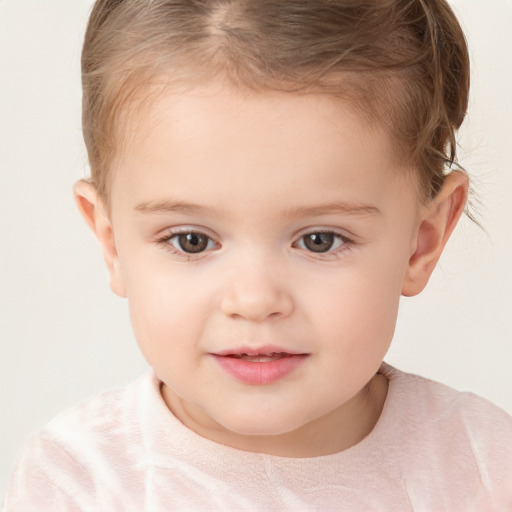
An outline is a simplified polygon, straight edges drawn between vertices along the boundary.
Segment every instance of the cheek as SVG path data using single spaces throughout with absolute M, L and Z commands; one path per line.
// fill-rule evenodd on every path
M 318 318 L 332 340 L 342 339 L 347 342 L 337 345 L 337 350 L 345 352 L 350 351 L 380 350 L 381 345 L 387 347 L 391 340 L 394 331 L 398 310 L 405 265 L 392 254 L 381 252 L 376 257 L 361 257 L 356 263 L 327 274 L 309 284 L 309 293 L 301 295 L 308 297 L 308 306 L 304 306 L 311 312 L 311 318 Z
M 212 302 L 211 295 L 202 282 L 187 274 L 154 260 L 150 263 L 133 259 L 127 264 L 126 285 L 131 319 L 136 339 L 144 355 L 150 362 L 171 349 L 175 352 L 195 344 L 201 339 L 202 329 L 209 314 Z

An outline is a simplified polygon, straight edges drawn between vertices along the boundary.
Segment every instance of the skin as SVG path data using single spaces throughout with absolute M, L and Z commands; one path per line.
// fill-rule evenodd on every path
M 450 174 L 436 199 L 425 205 L 419 198 L 418 185 L 408 169 L 402 169 L 391 139 L 378 127 L 369 127 L 349 105 L 324 95 L 240 91 L 221 82 L 182 93 L 162 95 L 144 119 L 139 119 L 129 144 L 124 144 L 114 162 L 109 212 L 91 184 L 81 180 L 74 188 L 78 206 L 101 243 L 115 294 L 128 298 L 133 328 L 142 352 L 162 382 L 164 402 L 182 423 L 205 438 L 237 448 L 288 457 L 309 457 L 336 453 L 361 441 L 375 427 L 385 402 L 388 381 L 377 372 L 391 341 L 401 295 L 415 295 L 423 289 L 459 217 L 467 197 L 467 177 L 459 172 Z M 309 355 L 298 368 L 283 378 L 266 385 L 244 384 L 225 372 L 210 354 L 243 346 L 257 348 L 269 344 Z M 186 254 L 176 233 L 201 233 L 208 238 L 204 252 Z M 308 235 L 327 231 L 333 246 L 324 252 L 314 252 L 306 243 Z

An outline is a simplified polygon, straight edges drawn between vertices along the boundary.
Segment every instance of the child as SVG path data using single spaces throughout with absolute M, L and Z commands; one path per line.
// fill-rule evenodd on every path
M 499 511 L 512 509 L 512 418 L 485 400 L 394 369 L 382 362 L 392 338 L 400 296 L 422 292 L 467 202 L 468 178 L 455 164 L 455 136 L 466 112 L 470 69 L 464 35 L 444 0 L 376 0 L 358 3 L 339 0 L 250 1 L 236 0 L 98 0 L 93 9 L 83 50 L 84 132 L 93 176 L 74 187 L 79 209 L 101 244 L 114 293 L 127 298 L 137 342 L 154 371 L 122 390 L 106 393 L 59 416 L 28 444 L 15 471 L 5 502 L 5 511 L 66 510 L 352 510 Z

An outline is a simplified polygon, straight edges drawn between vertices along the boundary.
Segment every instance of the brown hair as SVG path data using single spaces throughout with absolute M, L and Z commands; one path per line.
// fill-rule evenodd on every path
M 369 120 L 382 123 L 395 138 L 400 156 L 418 172 L 424 197 L 433 198 L 442 185 L 447 164 L 452 165 L 456 155 L 455 131 L 459 128 L 466 113 L 469 89 L 469 60 L 465 38 L 457 19 L 445 0 L 97 0 L 91 13 L 82 54 L 83 106 L 83 130 L 91 168 L 91 180 L 108 202 L 109 169 L 120 135 L 120 120 L 127 107 L 158 77 L 166 76 L 170 83 L 194 85 L 220 74 L 228 77 L 233 84 L 245 87 L 300 92 L 319 91 L 350 99 Z M 143 102 L 151 102 L 151 96 L 145 95 Z

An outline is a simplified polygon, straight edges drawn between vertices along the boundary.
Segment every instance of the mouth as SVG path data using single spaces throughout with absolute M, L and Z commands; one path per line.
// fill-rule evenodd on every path
M 285 377 L 302 365 L 309 354 L 296 352 L 290 352 L 284 349 L 276 347 L 262 347 L 255 349 L 242 347 L 238 349 L 228 350 L 210 354 L 217 362 L 223 370 L 236 379 L 246 384 L 257 385 L 270 384 Z
M 269 353 L 258 354 L 252 355 L 247 353 L 233 354 L 228 354 L 223 357 L 230 357 L 235 359 L 239 359 L 250 362 L 269 362 L 278 360 L 287 357 L 297 354 L 292 354 L 284 352 L 271 352 Z
M 297 351 L 291 351 L 285 348 L 274 345 L 264 345 L 256 348 L 245 346 L 215 352 L 214 355 L 229 357 L 249 357 L 254 356 L 269 357 L 273 357 L 281 355 L 303 355 L 304 353 Z

